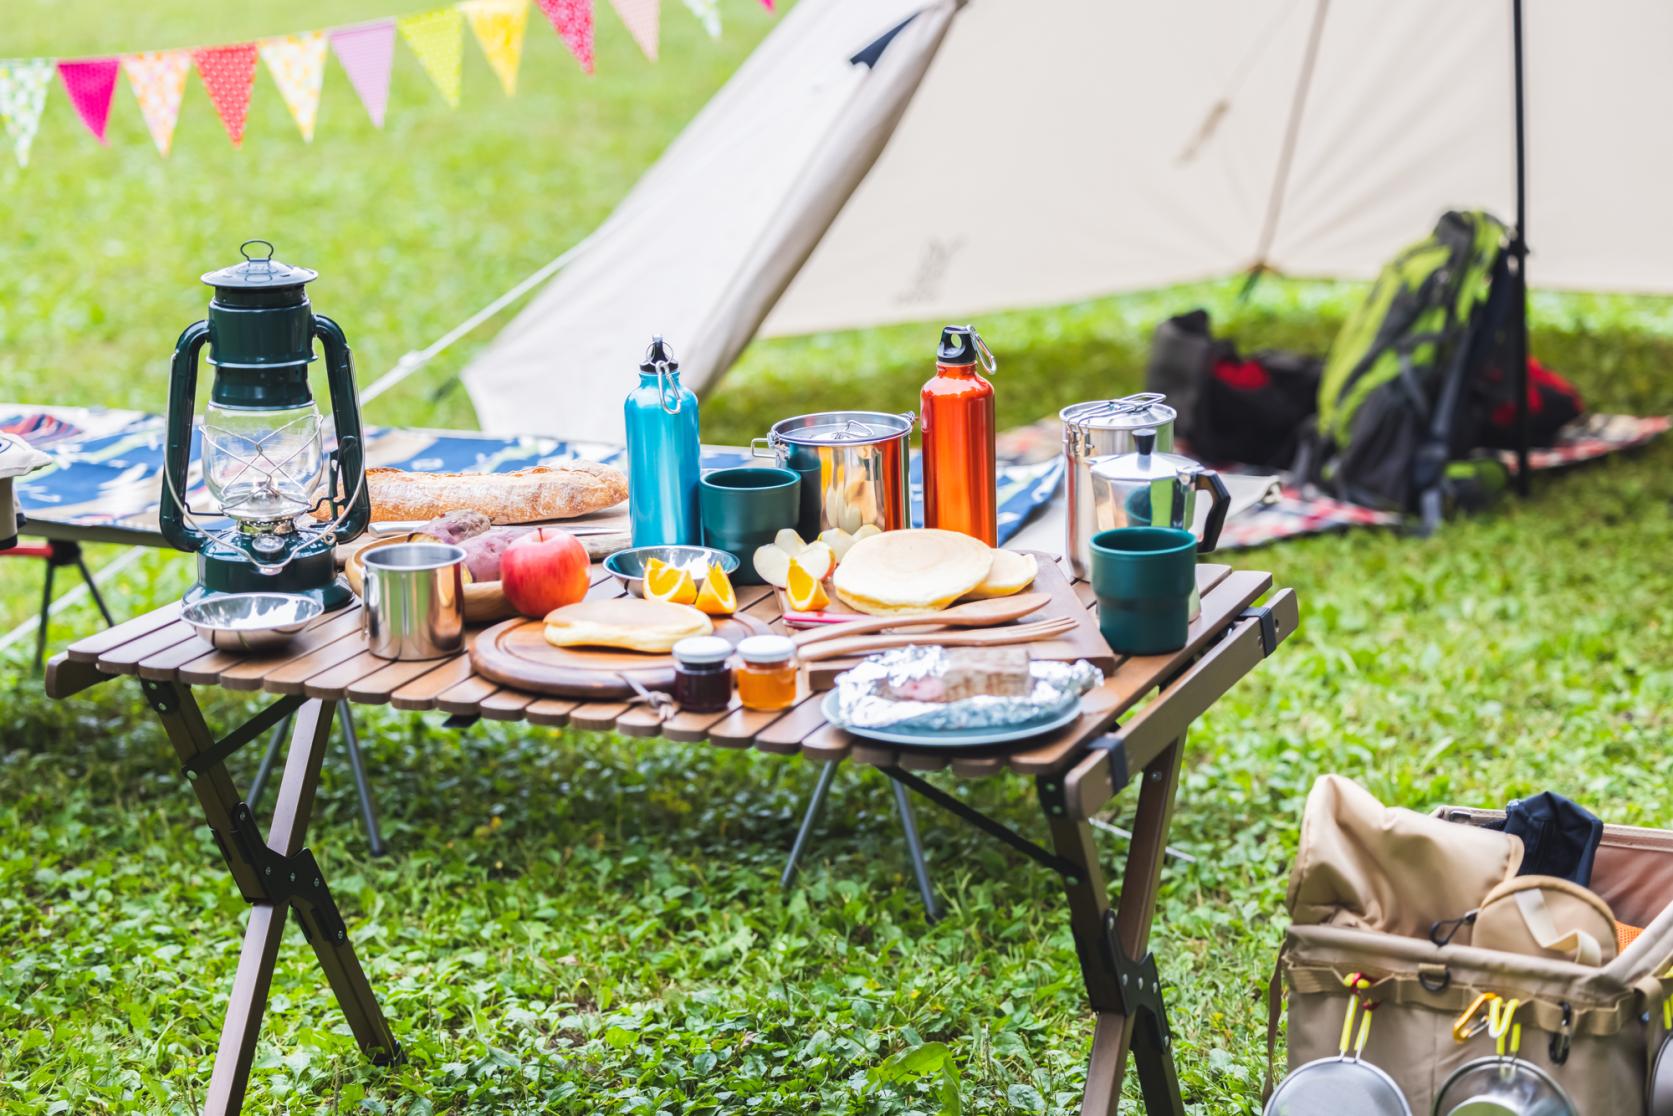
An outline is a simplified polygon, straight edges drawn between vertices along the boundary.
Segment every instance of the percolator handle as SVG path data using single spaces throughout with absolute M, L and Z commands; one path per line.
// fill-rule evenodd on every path
M 208 321 L 198 321 L 187 327 L 179 337 L 172 360 L 166 432 L 167 440 L 164 462 L 164 486 L 159 513 L 160 531 L 169 544 L 182 551 L 197 552 L 208 537 L 205 533 L 187 523 L 184 505 L 192 442 L 199 353 L 209 339 Z
M 1210 553 L 1216 548 L 1231 503 L 1229 491 L 1218 473 L 1213 470 L 1204 469 L 1196 472 L 1193 483 L 1196 489 L 1209 492 L 1211 497 L 1211 504 L 1198 548 L 1198 554 Z
M 371 501 L 364 481 L 365 447 L 350 347 L 342 330 L 332 319 L 322 315 L 314 315 L 314 331 L 325 349 L 327 378 L 333 413 L 332 418 L 337 434 L 337 477 L 329 478 L 328 492 L 334 500 L 338 492 L 344 493 L 350 503 L 334 528 L 338 540 L 350 540 L 361 534 L 371 522 Z

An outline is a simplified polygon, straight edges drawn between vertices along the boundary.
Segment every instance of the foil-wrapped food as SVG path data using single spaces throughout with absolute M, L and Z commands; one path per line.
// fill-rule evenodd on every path
M 1080 696 L 1103 680 L 1102 672 L 1090 662 L 1030 661 L 1025 648 L 948 648 L 931 645 L 915 645 L 875 654 L 836 678 L 838 721 L 849 727 L 935 732 L 1013 728 L 1065 714 L 1079 703 Z

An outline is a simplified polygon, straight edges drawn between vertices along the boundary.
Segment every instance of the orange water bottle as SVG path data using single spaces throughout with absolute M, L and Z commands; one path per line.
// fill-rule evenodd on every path
M 997 367 L 993 355 L 972 326 L 944 327 L 937 355 L 936 373 L 921 390 L 921 421 L 925 526 L 962 532 L 993 546 L 997 541 L 994 389 L 978 368 L 991 374 Z

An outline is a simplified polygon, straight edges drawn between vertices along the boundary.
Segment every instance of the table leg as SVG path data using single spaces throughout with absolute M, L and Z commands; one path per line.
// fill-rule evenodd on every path
M 206 1112 L 216 1116 L 241 1109 L 285 923 L 292 907 L 363 1052 L 379 1063 L 400 1058 L 400 1050 L 355 953 L 316 858 L 305 846 L 323 755 L 332 725 L 332 708 L 315 699 L 294 710 L 292 738 L 281 777 L 272 823 L 264 839 L 248 804 L 239 797 L 222 758 L 204 759 L 217 746 L 189 689 L 177 684 L 141 681 L 147 698 L 159 717 L 187 772 L 231 874 L 252 906 L 208 1094 Z
M 1147 1116 L 1182 1116 L 1184 1109 L 1171 1053 L 1171 1043 L 1156 964 L 1147 948 L 1183 752 L 1183 740 L 1175 740 L 1143 770 L 1138 807 L 1118 905 L 1111 910 L 1090 822 L 1065 807 L 1061 780 L 1047 775 L 1038 782 L 1055 853 L 1071 868 L 1064 876 L 1073 936 L 1096 1023 L 1082 1111 L 1083 1116 L 1114 1116 L 1118 1110 L 1129 1050 L 1134 1054 Z
M 839 764 L 835 762 L 823 763 L 781 877 L 781 888 L 788 890 L 792 885 L 799 870 L 799 862 L 805 850 L 822 809 Z

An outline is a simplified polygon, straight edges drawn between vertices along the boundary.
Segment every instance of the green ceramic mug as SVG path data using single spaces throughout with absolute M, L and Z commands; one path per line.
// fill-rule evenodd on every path
M 1151 527 L 1127 527 L 1100 532 L 1091 539 L 1091 579 L 1098 603 L 1100 630 L 1111 649 L 1122 654 L 1160 654 L 1182 649 L 1187 641 L 1191 597 L 1196 577 L 1197 540 L 1192 532 L 1175 528 Z
M 731 579 L 741 584 L 760 584 L 763 580 L 754 569 L 753 558 L 756 548 L 772 542 L 779 529 L 798 525 L 800 477 L 791 470 L 773 467 L 738 467 L 716 470 L 705 475 L 700 479 L 699 498 L 703 545 L 735 554 L 740 564 Z

